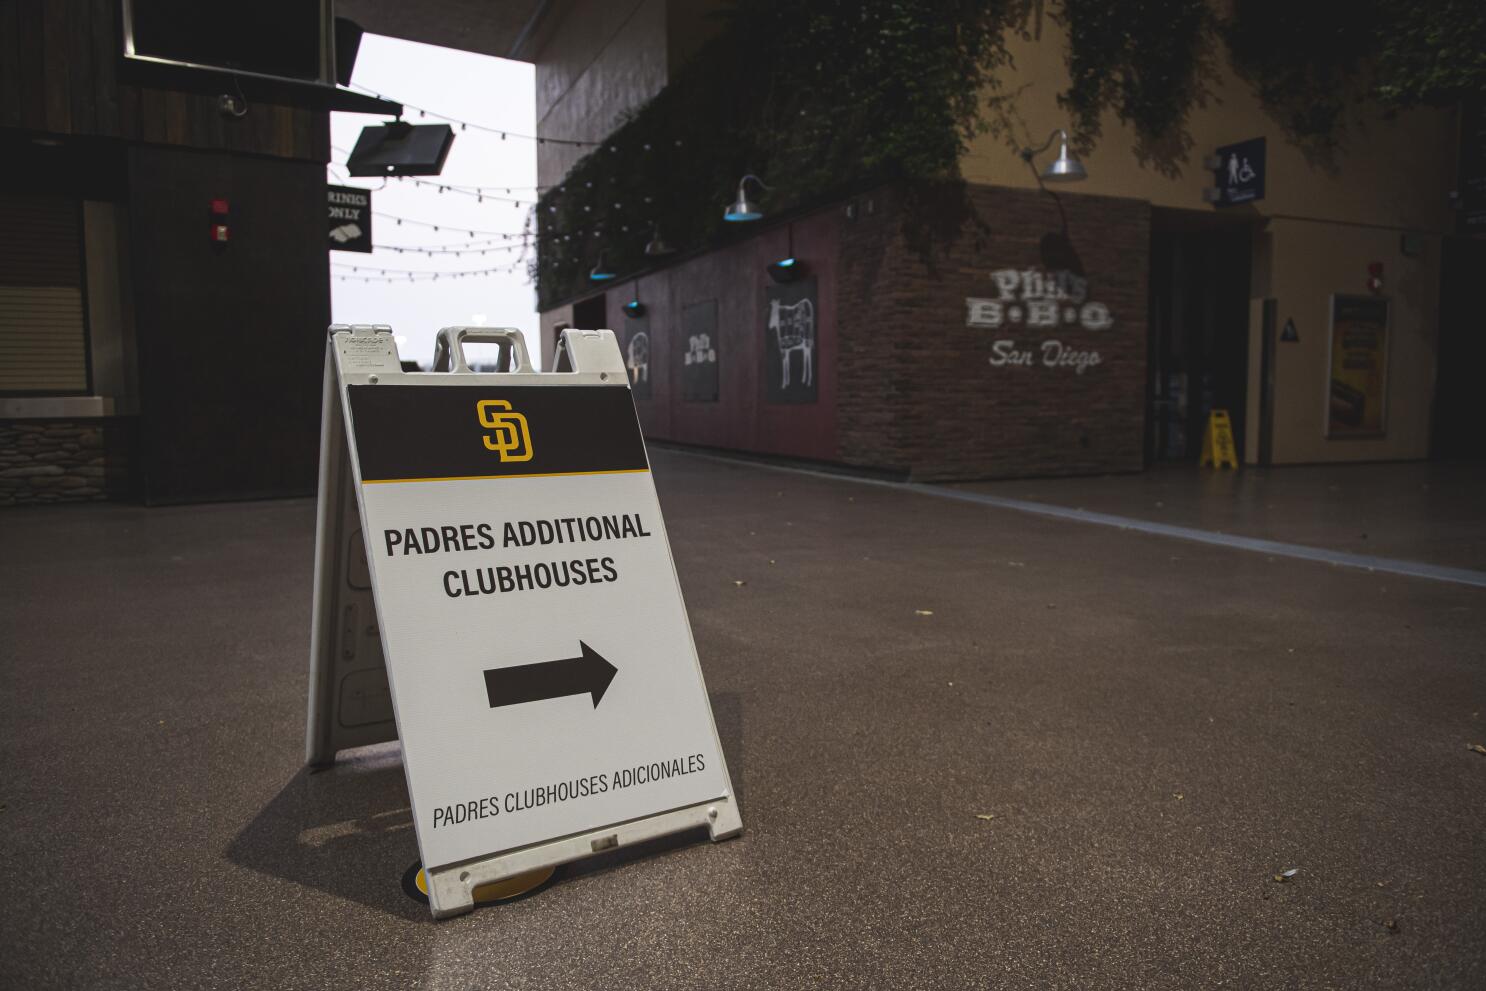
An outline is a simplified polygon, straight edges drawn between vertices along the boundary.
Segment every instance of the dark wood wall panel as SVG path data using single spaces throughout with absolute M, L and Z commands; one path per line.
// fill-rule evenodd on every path
M 147 501 L 157 503 L 311 493 L 316 481 L 319 404 L 326 327 L 330 319 L 328 256 L 323 237 L 324 176 L 319 164 L 157 147 L 135 147 L 129 153 L 129 207 L 142 399 L 140 458 Z M 218 197 L 230 201 L 231 241 L 221 246 L 209 241 L 209 206 Z
M 104 137 L 216 150 L 229 150 L 324 162 L 329 157 L 329 121 L 327 112 L 257 102 L 249 92 L 249 114 L 239 119 L 223 116 L 217 108 L 217 94 L 140 86 L 121 76 L 122 48 L 118 0 L 0 0 L 0 126 L 71 135 Z
M 622 305 L 637 291 L 649 315 L 651 397 L 635 402 L 647 438 L 824 461 L 838 460 L 835 284 L 842 233 L 842 211 L 836 206 L 793 221 L 793 247 L 818 283 L 814 369 L 819 388 L 815 402 L 792 404 L 769 403 L 762 375 L 768 310 L 766 266 L 788 255 L 791 235 L 788 226 L 775 226 L 756 235 L 645 276 L 637 285 L 625 283 L 605 294 L 606 318 L 603 323 L 585 321 L 576 302 L 574 322 L 579 327 L 598 325 L 625 332 Z M 688 306 L 713 300 L 717 303 L 716 349 L 719 386 L 717 401 L 687 401 L 683 391 L 684 312 Z

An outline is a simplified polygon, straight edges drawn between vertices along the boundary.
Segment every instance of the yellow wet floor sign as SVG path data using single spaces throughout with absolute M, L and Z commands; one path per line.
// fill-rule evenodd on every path
M 1221 468 L 1225 466 L 1237 468 L 1238 464 L 1229 415 L 1226 410 L 1212 410 L 1209 415 L 1203 438 L 1203 444 L 1199 465 Z

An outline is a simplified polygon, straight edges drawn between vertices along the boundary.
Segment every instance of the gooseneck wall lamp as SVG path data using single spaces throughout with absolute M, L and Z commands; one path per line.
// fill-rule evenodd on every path
M 616 277 L 616 273 L 609 267 L 605 265 L 602 252 L 600 253 L 598 261 L 589 274 L 589 279 L 593 282 L 603 282 L 611 280 Z
M 756 204 L 747 199 L 746 184 L 750 179 L 764 190 L 772 189 L 756 176 L 747 173 L 739 181 L 736 200 L 724 210 L 724 220 L 731 222 L 743 222 L 761 219 L 763 214 Z
M 1021 149 L 1020 156 L 1033 170 L 1041 182 L 1067 182 L 1080 181 L 1087 178 L 1087 172 L 1082 164 L 1069 148 L 1069 136 L 1066 130 L 1059 128 L 1052 131 L 1046 142 L 1036 148 L 1028 147 Z M 1033 163 L 1035 157 L 1048 149 L 1055 140 L 1059 141 L 1059 150 L 1056 159 L 1051 162 L 1039 173 Z
M 652 237 L 645 247 L 644 254 L 649 257 L 663 257 L 674 253 L 675 249 L 661 236 L 658 225 L 652 225 Z

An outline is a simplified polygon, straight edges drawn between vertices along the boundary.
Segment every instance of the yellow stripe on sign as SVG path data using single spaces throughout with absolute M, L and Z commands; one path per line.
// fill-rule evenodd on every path
M 648 472 L 648 468 L 628 469 L 593 471 L 490 475 L 392 479 L 375 479 L 362 481 L 364 485 L 375 484 L 460 481 L 467 480 L 488 480 L 522 478 L 555 477 L 594 475 L 605 475 Z

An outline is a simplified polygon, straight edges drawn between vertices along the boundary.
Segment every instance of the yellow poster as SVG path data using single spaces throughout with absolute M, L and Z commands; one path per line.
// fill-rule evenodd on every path
M 1379 298 L 1337 295 L 1332 300 L 1327 437 L 1382 436 L 1385 431 L 1388 311 L 1388 300 Z

